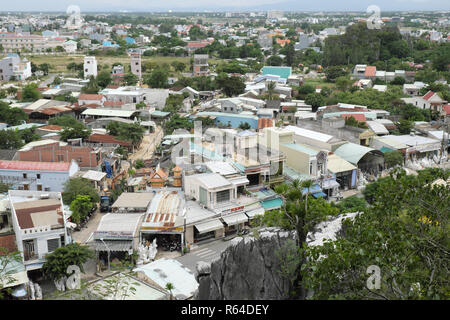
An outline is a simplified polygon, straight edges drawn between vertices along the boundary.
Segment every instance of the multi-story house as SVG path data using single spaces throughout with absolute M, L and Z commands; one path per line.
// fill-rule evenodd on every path
M 18 160 L 23 161 L 48 162 L 70 162 L 74 159 L 82 169 L 95 169 L 100 167 L 102 161 L 101 152 L 101 148 L 93 148 L 86 146 L 77 146 L 67 145 L 67 143 L 47 139 L 28 144 L 17 152 Z
M 10 185 L 10 189 L 21 190 L 48 191 L 62 192 L 64 183 L 77 172 L 79 171 L 79 166 L 76 161 L 68 162 L 45 162 L 23 161 L 14 161 L 0 160 L 0 181 L 6 184 Z
M 195 54 L 194 57 L 194 61 L 193 68 L 194 76 L 207 76 L 209 71 L 209 67 L 208 60 L 209 56 L 206 54 Z
M 31 63 L 26 59 L 22 59 L 16 54 L 8 54 L 8 56 L 0 60 L 0 81 L 9 81 L 13 78 L 17 80 L 24 80 L 32 76 Z
M 136 52 L 132 52 L 130 55 L 130 59 L 131 73 L 135 75 L 140 79 L 142 78 L 141 56 L 141 54 Z M 195 59 L 194 62 L 195 64 Z
M 95 57 L 91 56 L 88 56 L 84 57 L 84 64 L 83 68 L 84 72 L 84 78 L 88 78 L 91 76 L 97 77 L 97 62 Z
M 66 224 L 63 209 L 62 197 L 60 192 L 49 192 L 27 191 L 9 190 L 9 197 L 12 221 L 16 239 L 17 248 L 21 253 L 25 269 L 28 271 L 41 269 L 45 261 L 46 255 L 70 242 L 70 239 L 67 233 Z

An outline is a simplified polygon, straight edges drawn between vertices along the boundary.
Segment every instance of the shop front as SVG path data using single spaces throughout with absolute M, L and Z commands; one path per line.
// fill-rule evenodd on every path
M 191 242 L 189 238 L 191 238 L 195 244 L 205 240 L 223 237 L 224 233 L 224 226 L 220 219 L 216 218 L 214 219 L 193 224 L 192 237 L 193 238 L 186 236 L 186 242 Z
M 225 223 L 225 236 L 229 236 L 235 234 L 244 229 L 244 224 L 248 223 L 249 219 L 245 213 L 241 212 L 237 213 L 224 215 L 221 216 L 222 221 Z

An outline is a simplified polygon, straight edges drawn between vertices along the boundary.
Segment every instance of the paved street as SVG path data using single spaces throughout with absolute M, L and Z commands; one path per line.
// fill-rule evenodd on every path
M 194 273 L 195 273 L 196 269 L 196 263 L 199 261 L 210 262 L 220 257 L 221 252 L 231 244 L 231 241 L 223 241 L 222 239 L 218 240 L 197 246 L 194 248 L 192 248 L 190 252 L 180 257 L 175 258 Z

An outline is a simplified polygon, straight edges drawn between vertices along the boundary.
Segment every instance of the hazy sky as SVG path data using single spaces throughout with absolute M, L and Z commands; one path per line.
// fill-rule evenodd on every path
M 136 11 L 165 11 L 170 9 L 174 11 L 200 11 L 204 10 L 217 11 L 232 10 L 236 11 L 243 10 L 261 10 L 276 9 L 288 11 L 293 10 L 318 11 L 365 11 L 369 5 L 376 5 L 380 7 L 381 11 L 408 10 L 450 10 L 450 0 L 312 0 L 227 0 L 223 1 L 205 0 L 56 0 L 17 0 L 13 1 L 1 0 L 2 4 L 0 6 L 0 11 L 65 11 L 69 5 L 77 5 L 81 8 L 81 12 L 92 11 L 117 11 L 121 10 Z

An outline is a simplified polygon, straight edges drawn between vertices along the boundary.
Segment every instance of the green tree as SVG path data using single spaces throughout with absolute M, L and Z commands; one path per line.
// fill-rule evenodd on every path
M 2 101 L 0 101 L 0 122 L 2 122 L 6 123 L 11 126 L 13 126 L 18 125 L 27 120 L 28 120 L 28 115 L 20 108 L 14 108 Z
M 98 203 L 100 199 L 97 189 L 95 189 L 90 181 L 84 178 L 78 177 L 80 178 L 73 178 L 67 181 L 64 185 L 64 189 L 62 195 L 63 203 L 69 205 L 76 199 L 77 195 L 85 195 L 89 196 L 92 203 Z
M 151 73 L 149 77 L 146 78 L 144 82 L 148 85 L 153 88 L 165 88 L 167 85 L 168 77 L 168 73 L 164 70 L 160 69 L 156 69 Z
M 91 132 L 91 130 L 87 128 L 83 125 L 81 123 L 77 126 L 64 128 L 61 132 L 60 135 L 61 140 L 66 141 L 70 139 L 76 139 L 80 138 L 84 140 L 85 139 L 86 139 L 90 136 Z
M 69 276 L 67 273 L 67 268 L 71 265 L 77 265 L 84 274 L 83 264 L 87 262 L 91 258 L 94 256 L 94 252 L 87 247 L 89 246 L 84 246 L 77 243 L 73 243 L 62 247 L 58 248 L 52 252 L 46 255 L 46 260 L 42 268 L 43 273 L 47 276 L 53 280 L 58 280 L 65 276 Z
M 42 98 L 42 94 L 40 92 L 37 88 L 37 84 L 33 83 L 26 85 L 23 90 L 22 97 L 22 101 L 25 102 L 33 102 Z
M 97 77 L 97 81 L 98 85 L 102 88 L 106 88 L 112 81 L 111 75 L 109 71 L 103 71 L 99 73 Z
M 363 212 L 367 206 L 367 205 L 366 201 L 362 198 L 355 196 L 351 196 L 339 201 L 336 205 L 336 206 L 340 211 L 340 213 L 357 212 Z
M 138 81 L 138 77 L 132 73 L 128 73 L 124 76 L 124 80 L 125 85 L 130 86 L 135 86 Z
M 251 128 L 250 124 L 249 124 L 246 122 L 241 122 L 239 125 L 239 129 L 245 130 L 249 130 Z
M 400 164 L 400 167 L 403 163 L 403 157 L 402 153 L 396 150 L 392 151 L 389 151 L 384 154 L 385 162 L 387 167 L 390 168 Z
M 171 282 L 167 282 L 165 288 L 165 289 L 169 291 L 170 295 L 170 300 L 173 300 L 173 294 L 174 286 Z
M 401 85 L 405 84 L 406 81 L 405 80 L 403 77 L 398 76 L 394 78 L 393 81 L 390 82 L 391 84 L 396 85 Z
M 283 64 L 283 60 L 280 56 L 272 55 L 274 56 L 270 56 L 266 61 L 266 65 L 269 66 L 281 66 Z
M 418 176 L 406 175 L 405 171 L 396 169 L 390 176 L 378 180 L 379 186 L 376 191 L 373 203 L 364 213 L 357 216 L 352 221 L 346 220 L 343 225 L 344 233 L 334 241 L 326 241 L 323 246 L 308 247 L 308 262 L 303 271 L 306 287 L 314 292 L 313 299 L 367 299 L 400 300 L 445 299 L 448 295 L 448 223 L 450 208 L 450 187 L 443 185 L 432 185 L 419 172 Z M 380 270 L 380 287 L 375 289 L 368 287 L 368 266 L 376 265 Z M 448 179 L 450 173 L 439 169 L 434 178 Z
M 311 94 L 307 94 L 305 98 L 305 104 L 311 105 L 312 107 L 313 112 L 317 111 L 317 109 L 325 104 L 325 99 L 321 94 L 317 93 L 309 93 Z
M 216 80 L 218 87 L 229 97 L 230 97 L 243 93 L 245 89 L 245 82 L 239 77 L 233 77 L 235 76 L 229 77 L 224 74 L 220 74 Z
M 281 226 L 296 231 L 296 239 L 295 243 L 298 250 L 298 258 L 294 273 L 295 277 L 291 282 L 289 293 L 293 298 L 306 299 L 306 291 L 303 282 L 304 275 L 300 272 L 306 262 L 307 257 L 305 253 L 306 240 L 308 232 L 312 231 L 315 225 L 329 216 L 333 216 L 338 213 L 338 209 L 332 206 L 323 199 L 316 200 L 310 197 L 311 189 L 315 183 L 309 179 L 301 183 L 297 180 L 294 180 L 291 185 L 283 184 L 276 186 L 275 190 L 283 199 L 283 205 L 281 210 L 274 211 L 278 221 L 276 223 Z
M 82 93 L 91 94 L 97 94 L 100 88 L 96 78 L 94 76 L 90 76 L 88 85 L 82 88 Z
M 348 74 L 348 72 L 344 70 L 345 69 L 341 66 L 331 66 L 325 69 L 325 73 L 327 81 L 331 82 L 335 82 L 338 78 L 347 76 Z
M 11 292 L 9 286 L 13 285 L 17 281 L 13 275 L 17 272 L 13 267 L 19 263 L 22 263 L 22 257 L 19 251 L 15 251 L 11 252 L 6 248 L 0 246 L 0 300 L 4 299 L 4 294 Z
M 72 212 L 71 218 L 71 222 L 78 224 L 82 221 L 83 221 L 90 211 L 92 209 L 93 205 L 91 201 L 91 197 L 87 195 L 77 195 L 70 205 L 70 209 Z
M 409 134 L 414 126 L 413 122 L 412 122 L 408 120 L 403 119 L 396 123 L 397 129 L 400 134 Z
M 140 169 L 145 167 L 145 164 L 143 160 L 141 159 L 137 159 L 134 165 L 134 166 L 136 169 Z
M 16 150 L 21 148 L 24 144 L 22 140 L 22 138 L 18 130 L 0 130 L 0 149 Z

